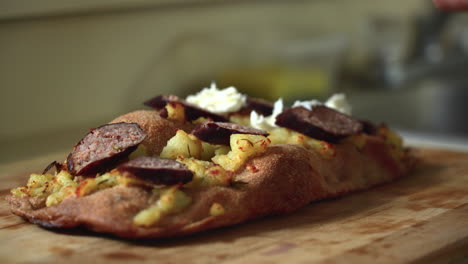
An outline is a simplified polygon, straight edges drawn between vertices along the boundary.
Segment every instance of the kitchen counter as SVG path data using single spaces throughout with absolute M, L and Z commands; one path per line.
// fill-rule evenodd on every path
M 419 149 L 415 151 L 422 161 L 418 169 L 401 180 L 340 198 L 313 203 L 294 213 L 284 216 L 270 217 L 231 227 L 223 228 L 179 239 L 137 241 L 116 239 L 80 230 L 62 231 L 50 231 L 25 222 L 20 218 L 10 214 L 4 197 L 12 187 L 24 184 L 28 177 L 28 172 L 40 170 L 51 160 L 64 158 L 66 152 L 54 153 L 34 159 L 10 163 L 0 167 L 0 239 L 7 242 L 0 247 L 0 263 L 21 262 L 57 263 L 110 262 L 118 260 L 129 262 L 147 262 L 178 263 L 182 262 L 201 263 L 274 263 L 278 262 L 299 263 L 351 263 L 445 263 L 466 258 L 468 251 L 468 179 L 468 153 L 439 150 Z

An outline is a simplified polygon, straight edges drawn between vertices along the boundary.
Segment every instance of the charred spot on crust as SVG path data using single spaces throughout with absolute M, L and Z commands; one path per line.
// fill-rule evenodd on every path
M 102 172 L 114 166 L 136 149 L 136 148 L 148 135 L 135 123 L 114 123 L 112 124 L 107 124 L 91 130 L 73 149 L 67 158 L 67 166 L 70 173 L 74 175 L 90 175 Z
M 303 107 L 296 107 L 287 109 L 277 116 L 276 121 L 276 125 L 283 127 L 299 132 L 313 138 L 330 142 L 334 142 L 344 137 L 352 135 L 362 131 L 363 127 L 363 124 L 347 115 L 341 113 L 325 106 L 320 105 L 318 106 L 314 106 L 311 111 Z
M 183 184 L 191 181 L 193 177 L 193 173 L 183 164 L 174 160 L 154 157 L 139 157 L 135 159 L 122 164 L 117 168 L 119 171 L 128 172 L 134 176 L 157 185 L 168 185 Z
M 215 121 L 220 121 L 222 122 L 227 121 L 227 118 L 221 115 L 216 114 L 205 110 L 198 107 L 174 95 L 160 95 L 148 100 L 144 102 L 144 105 L 151 107 L 157 110 L 161 110 L 165 107 L 167 103 L 178 103 L 184 106 L 186 118 L 190 121 L 196 120 L 201 117 L 209 118 Z M 167 117 L 167 111 L 166 114 Z
M 229 146 L 230 142 L 230 136 L 233 134 L 248 134 L 268 136 L 268 133 L 265 131 L 253 128 L 232 123 L 218 122 L 206 122 L 196 127 L 191 133 L 201 140 L 213 144 L 225 145 Z

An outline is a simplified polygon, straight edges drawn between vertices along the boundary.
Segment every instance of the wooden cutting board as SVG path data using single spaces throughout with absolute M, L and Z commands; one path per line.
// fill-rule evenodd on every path
M 468 154 L 435 150 L 417 150 L 423 162 L 420 167 L 407 177 L 396 182 L 337 199 L 313 203 L 291 215 L 271 217 L 232 227 L 224 228 L 183 238 L 163 240 L 129 241 L 95 234 L 80 230 L 61 232 L 46 230 L 26 222 L 10 213 L 4 198 L 10 188 L 26 182 L 28 174 L 4 175 L 0 184 L 1 195 L 0 200 L 0 263 L 20 262 L 35 263 L 64 263 L 114 262 L 201 263 L 334 263 L 409 263 L 446 262 L 459 259 L 467 260 L 468 252 Z

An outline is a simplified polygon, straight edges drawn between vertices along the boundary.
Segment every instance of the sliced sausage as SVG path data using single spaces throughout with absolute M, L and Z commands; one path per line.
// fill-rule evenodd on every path
M 192 134 L 199 138 L 201 140 L 213 144 L 229 145 L 230 139 L 231 134 L 250 134 L 268 136 L 267 132 L 262 130 L 256 129 L 249 127 L 231 123 L 221 122 L 207 122 L 200 125 L 193 130 Z
M 117 168 L 119 171 L 128 172 L 134 176 L 157 185 L 168 185 L 183 184 L 191 181 L 193 177 L 193 173 L 183 164 L 174 160 L 154 157 L 149 157 L 140 157 L 122 164 Z
M 344 137 L 349 136 L 362 131 L 363 127 L 362 123 L 350 117 L 335 110 L 322 105 L 318 105 L 309 110 L 303 107 L 296 107 L 287 109 L 277 116 L 276 123 L 279 126 L 288 128 L 316 139 L 332 142 Z
M 67 162 L 68 170 L 74 175 L 92 175 L 106 170 L 114 166 L 120 161 L 134 151 L 139 144 L 148 136 L 136 123 L 114 123 L 101 126 L 90 131 L 74 148 L 67 158 Z
M 237 112 L 232 114 L 248 115 L 253 111 L 255 111 L 260 114 L 264 116 L 269 116 L 273 113 L 274 104 L 266 100 L 258 98 L 252 98 L 248 97 L 246 101 L 246 105 Z
M 161 110 L 169 103 L 178 103 L 183 105 L 185 109 L 185 113 L 187 120 L 192 121 L 197 119 L 203 117 L 209 118 L 215 121 L 227 121 L 227 118 L 221 115 L 216 114 L 200 108 L 174 95 L 161 95 L 153 98 L 145 102 L 144 101 L 144 105 L 151 107 L 157 110 Z M 166 114 L 167 117 L 167 111 Z
M 265 116 L 269 116 L 271 115 L 273 111 L 274 105 L 273 103 L 263 99 L 257 98 L 247 98 L 247 108 L 249 108 L 252 110 L 256 111 L 256 112 Z

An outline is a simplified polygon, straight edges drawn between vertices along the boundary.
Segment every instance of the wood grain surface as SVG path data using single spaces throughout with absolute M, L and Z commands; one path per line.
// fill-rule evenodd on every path
M 4 197 L 12 187 L 26 183 L 28 173 L 1 174 L 0 193 L 0 263 L 94 263 L 107 262 L 198 263 L 376 263 L 445 263 L 468 258 L 468 154 L 427 149 L 415 151 L 422 161 L 420 165 L 411 175 L 395 182 L 333 200 L 316 202 L 290 215 L 269 217 L 244 224 L 206 232 L 187 237 L 173 239 L 136 241 L 118 239 L 81 230 L 54 231 L 44 229 L 28 223 L 10 213 Z M 29 168 L 25 162 L 22 168 Z

